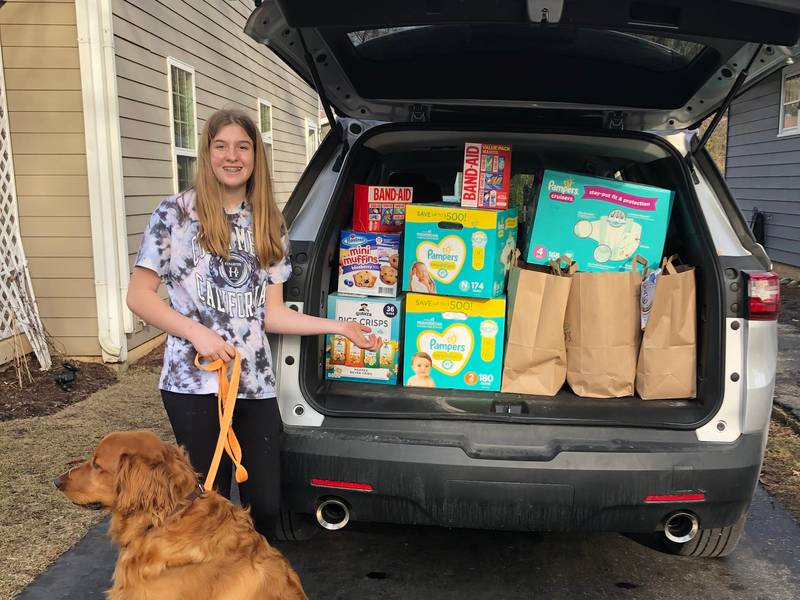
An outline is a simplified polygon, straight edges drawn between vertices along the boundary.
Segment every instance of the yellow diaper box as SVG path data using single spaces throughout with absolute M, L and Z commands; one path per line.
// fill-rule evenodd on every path
M 516 209 L 497 210 L 466 208 L 444 204 L 412 204 L 407 207 L 403 248 L 403 291 L 480 298 L 494 298 L 504 294 L 506 278 L 516 245 L 518 220 Z
M 490 391 L 500 391 L 504 342 L 506 301 L 504 297 L 489 299 L 476 299 L 409 293 L 406 297 L 403 382 L 405 386 Z

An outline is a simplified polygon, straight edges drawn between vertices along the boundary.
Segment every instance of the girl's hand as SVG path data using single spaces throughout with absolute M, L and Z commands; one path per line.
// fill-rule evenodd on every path
M 360 348 L 372 351 L 376 351 L 382 343 L 382 339 L 371 333 L 371 328 L 365 325 L 350 321 L 343 321 L 341 333 L 348 338 Z
M 221 336 L 212 330 L 198 323 L 196 327 L 194 327 L 189 339 L 197 352 L 200 356 L 212 361 L 219 359 L 226 363 L 233 359 L 235 352 L 233 346 L 225 341 Z

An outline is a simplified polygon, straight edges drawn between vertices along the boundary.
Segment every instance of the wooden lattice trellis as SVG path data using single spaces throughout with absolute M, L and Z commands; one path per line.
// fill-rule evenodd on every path
M 15 184 L 2 56 L 2 50 L 0 47 L 0 340 L 8 338 L 18 333 L 25 333 L 43 370 L 51 368 L 51 360 L 44 329 L 40 320 L 22 244 L 18 216 Z

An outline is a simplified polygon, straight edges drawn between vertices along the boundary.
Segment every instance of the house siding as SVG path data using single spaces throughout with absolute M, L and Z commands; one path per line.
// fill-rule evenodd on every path
M 43 326 L 54 339 L 58 350 L 76 356 L 100 355 L 97 328 L 82 100 L 74 0 L 39 2 L 10 0 L 0 10 L 0 33 L 21 237 Z M 13 356 L 13 347 L 9 339 L 0 342 L 0 365 Z
M 276 199 L 281 207 L 286 203 L 306 164 L 305 118 L 318 119 L 318 101 L 316 93 L 282 63 L 272 52 L 243 34 L 243 28 L 253 8 L 252 2 L 203 0 L 156 0 L 145 3 L 123 0 L 112 1 L 121 133 L 129 262 L 132 267 L 144 228 L 152 211 L 164 197 L 174 192 L 169 103 L 167 56 L 194 68 L 198 133 L 212 112 L 224 107 L 237 106 L 244 109 L 257 121 L 258 97 L 272 103 L 273 147 L 273 180 Z M 129 351 L 159 333 L 137 322 L 136 332 L 128 338 Z
M 766 249 L 772 260 L 800 267 L 800 134 L 778 137 L 779 128 L 782 72 L 777 72 L 750 89 L 732 103 L 730 108 L 727 153 L 726 180 L 745 217 L 749 221 L 755 208 L 766 214 Z

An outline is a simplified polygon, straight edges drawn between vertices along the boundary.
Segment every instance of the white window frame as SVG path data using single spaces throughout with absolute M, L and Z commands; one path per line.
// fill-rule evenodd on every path
M 785 83 L 787 78 L 800 74 L 800 64 L 796 64 L 785 67 L 781 72 L 781 82 L 779 102 L 779 112 L 778 137 L 792 136 L 800 134 L 800 119 L 798 119 L 798 125 L 792 128 L 784 128 L 784 105 Z
M 263 143 L 269 145 L 270 159 L 269 164 L 274 171 L 274 105 L 269 101 L 259 97 L 257 101 L 258 127 Z M 270 133 L 262 133 L 262 106 L 268 106 L 270 110 Z
M 173 189 L 175 193 L 179 192 L 178 185 L 178 163 L 177 156 L 188 156 L 197 159 L 198 131 L 197 102 L 195 69 L 191 66 L 170 56 L 166 57 L 167 67 L 168 101 L 170 124 L 170 141 L 172 161 L 173 179 Z M 190 74 L 191 78 L 192 100 L 192 106 L 194 122 L 194 149 L 182 148 L 175 145 L 175 129 L 173 103 L 172 99 L 173 91 L 172 79 L 171 75 L 173 66 Z
M 319 146 L 320 141 L 319 138 L 319 124 L 318 119 L 315 120 L 309 119 L 306 115 L 305 120 L 305 126 L 304 133 L 305 139 L 307 164 L 309 163 L 314 153 Z M 308 142 L 309 138 L 308 133 L 309 129 L 313 129 L 315 134 L 315 144 L 313 149 L 309 148 Z

